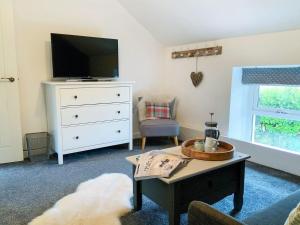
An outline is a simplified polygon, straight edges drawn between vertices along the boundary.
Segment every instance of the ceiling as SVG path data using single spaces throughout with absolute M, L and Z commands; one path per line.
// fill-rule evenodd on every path
M 300 0 L 118 0 L 129 12 L 132 15 L 162 43 L 168 46 L 197 42 L 215 40 L 225 38 L 289 30 L 300 28 Z

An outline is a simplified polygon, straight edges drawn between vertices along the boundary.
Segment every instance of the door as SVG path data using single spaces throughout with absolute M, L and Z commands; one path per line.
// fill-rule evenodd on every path
M 1 0 L 0 3 L 0 163 L 19 161 L 23 160 L 22 137 L 21 133 L 20 116 L 19 93 L 17 71 L 16 54 L 14 34 L 13 7 L 11 0 Z

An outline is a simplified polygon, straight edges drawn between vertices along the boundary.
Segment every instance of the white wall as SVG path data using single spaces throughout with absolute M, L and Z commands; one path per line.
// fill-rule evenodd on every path
M 204 43 L 198 43 L 182 46 L 176 46 L 164 49 L 152 36 L 147 30 L 143 27 L 115 0 L 14 0 L 17 58 L 19 66 L 22 124 L 23 133 L 42 131 L 46 130 L 46 120 L 44 100 L 41 81 L 50 79 L 52 73 L 50 55 L 50 33 L 52 32 L 92 36 L 118 38 L 120 46 L 120 72 L 121 80 L 132 80 L 137 81 L 133 88 L 135 97 L 145 94 L 163 92 L 164 94 L 175 95 L 179 98 L 179 103 L 177 115 L 178 120 L 183 127 L 195 129 L 199 131 L 203 130 L 205 121 L 209 119 L 208 112 L 216 112 L 215 119 L 219 122 L 219 126 L 223 135 L 227 136 L 228 132 L 230 101 L 232 67 L 239 66 L 272 65 L 285 64 L 299 64 L 300 58 L 300 30 L 245 37 L 233 38 Z M 190 73 L 195 70 L 195 58 L 185 59 L 171 59 L 171 51 L 207 47 L 218 44 L 223 46 L 223 54 L 219 56 L 199 57 L 198 69 L 204 73 L 204 78 L 199 87 L 194 88 L 190 79 Z M 260 159 L 260 146 L 252 151 L 257 162 L 280 169 L 289 168 L 288 172 L 295 172 L 294 168 L 296 157 L 291 166 L 284 166 L 289 163 L 282 162 L 278 167 L 266 159 L 266 154 L 262 154 Z M 251 143 L 247 147 L 251 151 Z
M 223 135 L 227 135 L 228 131 L 230 103 L 231 81 L 233 67 L 240 66 L 299 64 L 300 60 L 300 30 L 293 31 L 252 36 L 226 39 L 204 43 L 198 43 L 182 46 L 176 46 L 167 48 L 165 53 L 166 61 L 165 67 L 166 79 L 164 90 L 168 93 L 174 93 L 179 99 L 178 119 L 182 126 L 197 129 L 203 129 L 205 121 L 209 120 L 209 112 L 215 112 L 215 118 L 218 122 Z M 195 71 L 196 63 L 195 58 L 177 59 L 171 59 L 171 52 L 189 49 L 214 46 L 217 45 L 223 45 L 223 55 L 215 56 L 199 57 L 198 62 L 198 69 L 203 72 L 204 78 L 201 84 L 195 89 L 190 79 L 190 72 Z
M 121 80 L 135 80 L 134 93 L 135 97 L 145 93 L 159 91 L 158 81 L 162 78 L 162 73 L 163 49 L 160 43 L 155 40 L 147 30 L 143 27 L 115 0 L 18 0 L 14 0 L 14 6 L 16 34 L 17 57 L 19 69 L 22 124 L 23 133 L 44 131 L 47 130 L 44 100 L 41 81 L 50 79 L 52 72 L 51 62 L 50 37 L 51 32 L 101 37 L 114 38 L 119 39 L 119 46 L 120 76 Z
M 201 133 L 204 129 L 204 122 L 209 120 L 209 112 L 215 112 L 215 120 L 219 122 L 219 127 L 223 136 L 228 136 L 231 84 L 231 80 L 234 67 L 266 65 L 290 65 L 299 64 L 300 60 L 300 30 L 292 31 L 227 39 L 219 40 L 214 42 L 198 43 L 182 46 L 175 46 L 166 49 L 165 54 L 166 59 L 165 64 L 166 81 L 164 85 L 164 90 L 168 93 L 172 93 L 178 97 L 179 103 L 177 118 L 183 128 L 181 136 L 187 138 Z M 300 156 L 292 153 L 281 152 L 273 149 L 231 139 L 230 141 L 237 145 L 238 150 L 246 153 L 252 156 L 252 161 L 299 175 L 300 171 L 299 166 Z M 201 84 L 195 89 L 190 79 L 190 73 L 195 70 L 196 62 L 195 58 L 181 59 L 171 59 L 171 52 L 189 49 L 214 46 L 219 45 L 223 46 L 223 54 L 219 56 L 198 57 L 198 69 L 203 72 L 204 78 Z M 242 121 L 236 121 L 237 124 Z

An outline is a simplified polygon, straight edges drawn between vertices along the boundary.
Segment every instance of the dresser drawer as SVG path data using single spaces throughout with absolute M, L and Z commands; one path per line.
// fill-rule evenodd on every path
M 110 104 L 90 105 L 78 107 L 73 107 L 65 108 L 61 109 L 61 121 L 62 125 L 67 126 L 65 125 L 79 124 L 93 122 L 105 121 L 114 120 L 125 119 L 129 119 L 130 110 L 129 108 L 129 104 L 124 103 L 122 104 Z
M 87 87 L 89 88 L 70 88 L 62 89 L 60 90 L 60 94 L 61 106 L 81 105 L 92 104 L 107 103 L 122 102 L 126 102 L 130 101 L 130 88 L 128 87 L 103 87 L 99 88 L 93 87 L 94 88 Z
M 129 140 L 129 122 L 127 119 L 126 121 L 106 122 L 98 124 L 81 125 L 72 127 L 62 128 L 63 150 L 66 150 L 76 148 L 91 146 L 99 144 L 109 143 L 119 141 L 125 140 Z

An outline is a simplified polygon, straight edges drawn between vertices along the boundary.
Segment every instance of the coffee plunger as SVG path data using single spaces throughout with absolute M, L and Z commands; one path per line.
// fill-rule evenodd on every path
M 210 114 L 209 112 L 211 119 L 209 122 L 205 122 L 205 140 L 206 138 L 206 137 L 210 137 L 216 139 L 218 139 L 220 135 L 220 132 L 217 127 L 218 123 L 217 122 L 213 122 L 213 117 L 214 113 L 212 111 Z

